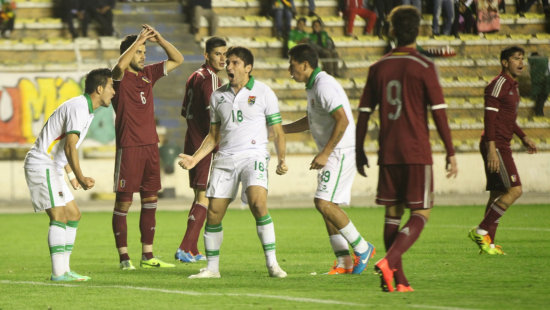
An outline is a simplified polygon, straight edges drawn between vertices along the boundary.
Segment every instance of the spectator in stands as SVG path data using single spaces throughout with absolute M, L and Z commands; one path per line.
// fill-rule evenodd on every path
M 475 34 L 477 33 L 476 20 L 476 10 L 477 12 L 476 4 L 474 0 L 456 0 L 455 3 L 455 16 L 454 20 L 452 33 L 456 35 L 459 33 L 466 33 Z
M 84 0 L 63 0 L 62 5 L 63 18 L 67 24 L 70 33 L 73 39 L 78 38 L 78 33 L 76 30 L 74 23 L 75 16 L 79 21 L 80 28 L 83 37 L 87 37 L 87 26 L 88 22 L 84 20 L 86 20 L 86 9 L 85 5 Z
M 312 24 L 313 31 L 310 35 L 310 41 L 317 52 L 323 63 L 323 70 L 329 74 L 335 77 L 339 77 L 338 70 L 338 54 L 335 49 L 335 45 L 333 41 L 326 31 L 323 30 L 323 24 L 321 19 L 316 19 Z
M 433 36 L 437 36 L 441 34 L 440 30 L 439 21 L 439 17 L 441 13 L 444 20 L 442 32 L 443 35 L 450 35 L 452 29 L 454 18 L 454 9 L 453 0 L 434 0 L 433 3 L 432 33 Z
M 416 7 L 421 14 L 422 14 L 422 1 L 420 0 L 403 0 L 401 1 L 403 5 L 412 5 Z
M 15 15 L 15 2 L 4 0 L 0 0 L 1 5 L 0 10 L 0 26 L 1 36 L 4 38 L 9 38 L 14 29 Z
M 396 6 L 401 4 L 401 1 L 397 0 L 374 0 L 374 5 L 376 10 L 377 16 L 377 21 L 375 25 L 375 34 L 380 37 L 388 34 L 389 24 L 386 18 L 390 11 Z
M 99 36 L 111 36 L 114 34 L 113 21 L 113 13 L 112 11 L 115 6 L 115 0 L 99 0 L 91 1 L 79 0 L 86 3 L 86 12 L 83 23 L 83 28 L 86 27 L 90 20 L 96 20 L 99 24 Z
M 272 11 L 274 23 L 275 34 L 278 39 L 286 39 L 291 29 L 291 22 L 293 17 L 296 13 L 295 5 L 293 0 L 273 0 L 272 5 Z M 282 23 L 284 18 L 284 24 Z
M 355 16 L 358 15 L 364 19 L 366 24 L 362 34 L 372 34 L 373 29 L 376 23 L 377 17 L 375 12 L 365 7 L 362 0 L 339 0 L 339 9 L 340 15 L 343 15 L 347 21 L 346 20 L 345 36 L 353 36 L 353 28 L 354 24 Z
M 530 11 L 531 6 L 538 0 L 526 0 L 528 1 L 522 0 L 517 0 L 517 6 L 518 14 L 523 17 L 525 13 Z M 549 1 L 547 0 L 541 0 L 544 13 L 547 17 L 550 16 L 550 10 Z
M 209 35 L 213 36 L 216 34 L 218 26 L 218 16 L 214 11 L 212 5 L 212 0 L 192 0 L 193 13 L 192 22 L 192 26 L 191 31 L 193 35 L 199 32 L 200 26 L 201 17 L 205 17 L 209 24 Z
M 292 30 L 290 31 L 288 39 L 287 46 L 289 50 L 298 44 L 303 43 L 308 43 L 309 41 L 309 34 L 306 32 L 307 20 L 305 17 L 301 17 L 297 20 L 296 27 Z
M 535 102 L 534 111 L 536 116 L 544 116 L 544 106 L 550 92 L 550 71 L 549 62 L 548 58 L 538 54 L 537 52 L 533 52 L 528 59 L 530 69 L 531 83 L 531 97 Z
M 487 33 L 496 32 L 500 30 L 500 21 L 498 5 L 499 0 L 476 0 L 477 12 L 477 28 L 478 32 L 483 33 Z
M 312 17 L 313 16 L 318 16 L 315 12 L 316 7 L 315 5 L 315 1 L 313 0 L 308 0 L 308 16 Z

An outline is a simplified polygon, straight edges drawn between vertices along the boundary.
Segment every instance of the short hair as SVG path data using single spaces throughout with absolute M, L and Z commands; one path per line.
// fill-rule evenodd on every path
M 231 47 L 227 50 L 226 54 L 226 58 L 228 58 L 232 55 L 234 55 L 241 59 L 244 63 L 244 66 L 251 65 L 253 66 L 254 60 L 254 58 L 252 52 L 248 49 L 244 47 L 240 46 L 234 46 L 236 47 Z
M 96 91 L 97 87 L 101 86 L 105 87 L 109 78 L 112 78 L 112 73 L 110 69 L 106 68 L 101 68 L 92 70 L 88 73 L 85 79 L 85 93 L 90 94 Z
M 324 25 L 322 19 L 318 18 L 319 19 L 315 19 L 312 23 L 312 26 L 317 23 L 321 26 L 322 26 Z
M 409 5 L 401 5 L 396 7 L 390 12 L 389 19 L 394 32 L 395 38 L 396 36 L 398 46 L 403 46 L 411 44 L 415 42 L 419 32 L 420 23 L 421 19 L 420 13 L 416 7 Z
M 217 47 L 226 46 L 227 44 L 225 40 L 219 37 L 212 37 L 208 39 L 205 44 L 205 52 L 208 53 L 209 53 Z
M 525 55 L 525 53 L 524 49 L 518 46 L 510 46 L 503 49 L 500 54 L 500 61 L 507 60 L 514 54 L 518 52 L 522 55 Z
M 302 43 L 295 46 L 289 50 L 288 55 L 293 59 L 299 63 L 308 62 L 310 66 L 314 69 L 318 67 L 318 63 L 319 57 L 314 47 L 309 44 Z
M 297 19 L 297 23 L 302 22 L 304 22 L 307 26 L 307 19 L 305 17 L 301 17 Z
M 138 36 L 134 34 L 132 35 L 127 35 L 122 41 L 120 45 L 120 55 L 121 55 L 136 41 Z

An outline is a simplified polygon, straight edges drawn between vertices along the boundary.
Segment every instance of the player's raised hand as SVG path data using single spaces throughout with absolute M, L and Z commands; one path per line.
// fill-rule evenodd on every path
M 142 29 L 138 35 L 138 36 L 137 40 L 141 40 L 145 41 L 150 40 L 155 36 L 155 32 L 153 28 L 148 25 L 144 24 L 143 26 L 142 24 Z
M 86 190 L 93 188 L 95 184 L 95 180 L 93 178 L 89 177 L 84 177 L 83 180 L 79 180 L 79 182 L 83 189 Z
M 279 160 L 279 162 L 277 166 L 276 173 L 279 175 L 283 175 L 287 173 L 288 169 L 287 164 L 286 166 L 285 160 Z
M 178 163 L 183 169 L 189 170 L 193 168 L 196 164 L 196 163 L 194 160 L 193 156 L 181 153 L 177 156 L 181 159 Z
M 446 170 L 447 172 L 446 177 L 448 178 L 452 178 L 450 177 L 456 178 L 457 174 L 458 174 L 458 170 L 457 166 L 456 157 L 453 155 L 454 156 L 446 157 Z
M 359 174 L 364 177 L 367 177 L 364 167 L 366 164 L 367 168 L 370 168 L 368 161 L 368 157 L 367 159 L 365 152 L 361 149 L 356 151 L 356 167 Z
M 147 31 L 151 32 L 151 36 L 149 37 L 148 38 L 149 41 L 154 42 L 158 42 L 160 38 L 160 33 L 155 29 L 151 26 L 147 24 L 145 24 L 141 26 L 144 27 L 142 28 L 149 30 Z

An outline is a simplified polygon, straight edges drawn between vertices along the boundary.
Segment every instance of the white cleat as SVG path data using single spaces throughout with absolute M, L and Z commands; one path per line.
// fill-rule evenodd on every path
M 194 275 L 191 275 L 187 278 L 191 279 L 208 278 L 219 278 L 221 277 L 219 272 L 213 272 L 209 270 L 206 268 L 202 268 L 199 273 Z
M 268 270 L 270 277 L 279 278 L 284 278 L 288 275 L 287 274 L 284 270 L 282 270 L 280 266 L 277 263 L 271 266 L 268 266 Z

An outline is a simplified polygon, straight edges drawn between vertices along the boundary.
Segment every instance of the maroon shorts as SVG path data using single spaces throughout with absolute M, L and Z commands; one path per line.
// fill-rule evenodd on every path
M 377 204 L 388 206 L 392 206 L 404 204 L 411 209 L 428 209 L 433 207 L 433 180 L 432 165 L 411 164 L 413 165 L 402 164 L 404 165 L 379 165 L 379 178 L 376 199 Z
M 114 177 L 114 192 L 125 192 L 156 191 L 161 190 L 159 154 L 158 144 L 152 144 L 142 146 L 118 148 L 116 154 Z
M 514 161 L 512 157 L 512 150 L 508 147 L 497 147 L 497 153 L 499 160 L 499 173 L 492 173 L 488 171 L 487 164 L 487 151 L 486 142 L 482 141 L 480 143 L 480 151 L 484 161 L 485 171 L 487 181 L 486 188 L 487 191 L 498 191 L 505 192 L 512 187 L 521 186 L 520 176 L 519 175 Z
M 207 187 L 211 164 L 213 154 L 209 154 L 202 159 L 193 169 L 189 170 L 189 177 L 190 187 L 194 189 L 205 191 Z

